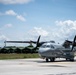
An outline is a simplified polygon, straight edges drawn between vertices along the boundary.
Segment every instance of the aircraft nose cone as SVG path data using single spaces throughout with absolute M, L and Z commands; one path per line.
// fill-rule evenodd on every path
M 40 48 L 38 52 L 40 53 L 45 52 L 49 50 L 49 48 Z
M 44 50 L 45 49 L 41 48 L 37 51 L 40 53 L 44 52 Z
M 44 52 L 40 49 L 39 48 L 38 53 Z

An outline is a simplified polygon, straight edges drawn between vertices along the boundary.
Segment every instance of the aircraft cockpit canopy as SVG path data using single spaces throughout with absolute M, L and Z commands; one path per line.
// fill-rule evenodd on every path
M 40 47 L 45 48 L 50 48 L 54 49 L 55 48 L 54 45 L 53 45 L 49 43 L 46 43 L 44 44 Z

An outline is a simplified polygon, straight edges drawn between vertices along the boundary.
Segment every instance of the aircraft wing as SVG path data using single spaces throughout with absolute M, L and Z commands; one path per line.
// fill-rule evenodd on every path
M 3 43 L 37 43 L 34 41 L 6 41 Z
M 40 39 L 41 35 L 39 36 L 37 41 L 30 41 L 32 40 L 28 41 L 4 41 L 4 43 L 32 43 L 36 44 L 36 47 L 40 47 L 42 44 L 47 43 L 47 41 L 41 42 L 40 43 Z M 48 41 L 53 43 L 55 42 L 53 41 Z
M 37 43 L 34 41 L 6 41 L 3 43 Z

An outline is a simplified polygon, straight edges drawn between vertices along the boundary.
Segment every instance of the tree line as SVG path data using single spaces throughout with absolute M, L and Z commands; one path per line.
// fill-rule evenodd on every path
M 4 48 L 0 48 L 0 53 L 38 53 L 38 49 L 25 47 L 22 48 L 16 47 L 11 48 L 13 47 L 2 47 Z

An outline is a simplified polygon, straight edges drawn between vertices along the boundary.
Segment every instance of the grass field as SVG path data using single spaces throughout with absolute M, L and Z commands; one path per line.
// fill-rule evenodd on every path
M 39 58 L 39 57 L 38 53 L 33 53 L 35 54 L 0 54 L 0 59 L 19 59 L 32 58 Z

